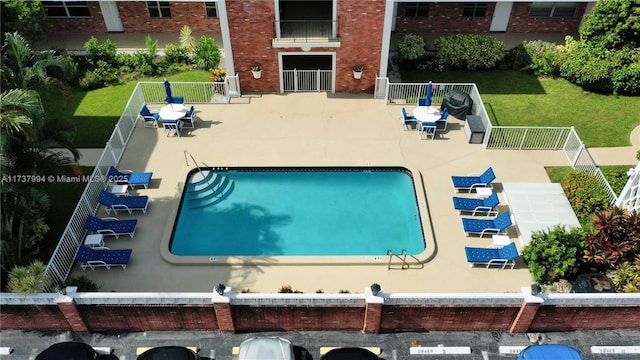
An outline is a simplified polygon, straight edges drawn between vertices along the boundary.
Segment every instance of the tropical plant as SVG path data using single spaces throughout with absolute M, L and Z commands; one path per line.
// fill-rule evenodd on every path
M 194 50 L 196 46 L 196 42 L 194 36 L 193 38 L 191 28 L 185 25 L 181 28 L 180 35 L 179 40 L 180 38 L 180 47 L 181 47 L 187 50 L 189 54 L 189 56 L 193 56 Z
M 616 285 L 618 289 L 628 293 L 636 292 L 640 292 L 640 261 L 638 261 L 634 264 L 627 261 L 625 261 L 616 266 L 616 268 L 611 273 L 613 281 Z
M 70 286 L 75 286 L 78 288 L 77 292 L 82 292 L 99 291 L 101 287 L 94 281 L 90 279 L 84 275 L 79 275 L 81 276 L 72 277 L 67 280 L 66 284 Z
M 37 93 L 28 90 L 18 89 L 13 89 L 0 94 L 0 130 L 3 134 L 0 136 L 1 148 L 4 149 L 4 145 L 9 138 L 22 134 L 28 134 L 29 130 L 34 118 L 40 118 L 43 114 L 43 108 Z
M 27 266 L 18 266 L 12 269 L 9 275 L 8 287 L 9 291 L 15 293 L 23 295 L 29 295 L 41 292 L 51 285 L 51 280 L 46 273 L 46 265 L 37 259 Z
M 226 77 L 226 70 L 220 68 L 210 69 L 210 81 L 215 82 L 220 82 L 225 81 Z
M 585 252 L 585 257 L 588 261 L 611 268 L 615 268 L 624 262 L 631 262 L 640 261 L 640 214 L 636 212 L 632 212 L 619 207 L 615 206 L 607 209 L 597 214 L 592 218 L 591 229 L 587 235 L 585 243 L 586 247 Z
M 254 64 L 251 68 L 251 71 L 262 71 L 263 68 L 261 64 L 259 63 Z
M 352 70 L 355 72 L 363 72 L 364 70 L 364 65 L 362 64 L 357 64 L 353 66 Z
M 23 36 L 16 32 L 5 34 L 5 41 L 2 48 L 2 64 L 0 68 L 2 77 L 2 87 L 6 89 L 12 89 L 16 88 L 27 89 L 33 89 L 48 85 L 56 84 L 64 89 L 64 82 L 70 75 L 70 65 L 67 58 L 57 54 L 54 50 L 47 50 L 43 51 L 38 54 L 34 53 L 29 43 Z M 50 70 L 55 70 L 57 77 L 50 76 L 53 71 Z
M 577 274 L 580 268 L 583 263 L 582 254 L 584 247 L 584 234 L 581 228 L 572 228 L 568 230 L 561 226 L 557 226 L 547 231 L 537 231 L 532 233 L 530 242 L 523 250 L 522 256 L 526 262 L 534 280 L 542 284 L 549 284 L 562 278 L 572 277 Z
M 398 52 L 401 60 L 416 60 L 421 58 L 425 56 L 426 52 L 425 46 L 426 46 L 424 38 L 418 35 L 414 34 L 407 34 L 399 41 L 398 46 Z
M 221 56 L 220 51 L 213 38 L 202 35 L 197 45 L 194 50 L 194 56 L 193 60 L 195 64 L 198 68 L 205 69 L 211 69 L 215 67 L 219 64 Z
M 40 39 L 46 32 L 50 26 L 47 20 L 47 15 L 46 11 L 42 5 L 41 1 L 23 0 L 15 0 L 11 1 L 0 1 L 0 10 L 2 29 L 2 33 L 18 32 L 30 41 L 34 41 Z

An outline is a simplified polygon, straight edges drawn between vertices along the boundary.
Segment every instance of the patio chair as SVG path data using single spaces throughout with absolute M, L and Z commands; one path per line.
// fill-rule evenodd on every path
M 167 120 L 163 120 L 163 126 L 167 137 L 168 136 L 172 133 L 172 132 L 179 137 L 181 134 L 182 127 L 182 123 L 181 119 L 176 119 L 178 120 L 173 120 L 171 121 Z
M 120 266 L 125 269 L 129 261 L 133 249 L 125 249 L 111 250 L 107 249 L 91 248 L 81 245 L 78 250 L 75 259 L 81 263 L 80 265 L 83 270 L 89 268 L 94 271 L 96 267 L 105 267 L 110 270 L 111 266 Z
M 426 98 L 419 98 L 418 101 L 417 106 L 429 106 L 428 103 L 428 99 Z
M 133 239 L 137 224 L 137 219 L 132 219 L 120 220 L 114 217 L 100 218 L 91 215 L 90 214 L 85 222 L 85 229 L 86 229 L 95 233 L 107 236 L 111 235 L 117 238 L 121 235 L 128 235 Z
M 157 123 L 159 118 L 159 113 L 152 113 L 149 109 L 146 104 L 143 104 L 141 108 L 139 113 L 144 123 L 144 127 L 152 127 L 156 128 L 158 127 Z
M 471 213 L 472 216 L 478 215 L 495 216 L 499 213 L 496 209 L 500 202 L 497 193 L 491 193 L 490 197 L 482 198 L 483 199 L 477 198 L 453 197 L 454 209 L 458 211 L 459 214 L 467 213 Z
M 465 251 L 468 263 L 472 266 L 476 264 L 481 264 L 486 265 L 486 269 L 492 266 L 499 266 L 499 269 L 503 269 L 509 265 L 512 270 L 515 266 L 515 260 L 520 256 L 517 249 L 515 242 L 511 242 L 509 245 L 499 248 L 487 248 L 465 247 Z
M 415 117 L 411 115 L 407 115 L 406 109 L 403 107 L 401 110 L 401 115 L 402 115 L 400 119 L 402 124 L 404 125 L 406 129 L 409 129 L 418 125 L 418 121 Z
M 467 236 L 474 234 L 484 238 L 485 235 L 506 234 L 505 230 L 512 225 L 511 217 L 509 212 L 505 212 L 492 219 L 462 218 L 463 228 Z
M 447 120 L 449 116 L 449 113 L 447 108 L 445 108 L 441 114 L 441 118 L 440 119 L 436 121 L 437 128 L 435 129 L 438 131 L 446 131 L 448 122 Z
M 436 130 L 438 125 L 434 122 L 420 122 L 419 126 L 418 127 L 418 134 L 420 139 L 423 139 L 423 135 L 424 137 L 425 135 L 428 140 L 429 135 L 433 139 L 435 139 Z
M 184 97 L 182 96 L 168 96 L 165 98 L 165 102 L 168 104 L 184 104 Z
M 180 118 L 180 120 L 182 123 L 182 127 L 187 128 L 194 128 L 195 123 L 196 119 L 195 110 L 194 106 L 191 106 L 189 110 L 187 112 L 184 117 Z
M 98 198 L 99 203 L 105 206 L 105 211 L 108 215 L 112 211 L 117 214 L 118 211 L 125 210 L 131 213 L 135 210 L 140 210 L 145 214 L 148 206 L 149 197 L 145 195 L 139 196 L 125 196 L 119 197 L 106 190 L 102 190 Z
M 491 166 L 481 175 L 455 176 L 451 176 L 452 181 L 454 188 L 458 191 L 466 190 L 470 192 L 474 190 L 478 187 L 492 187 L 492 182 L 496 177 Z
M 113 166 L 111 166 L 107 173 L 107 179 L 109 183 L 121 184 L 121 185 L 125 184 L 133 189 L 137 186 L 143 186 L 147 189 L 150 182 L 153 174 L 152 172 L 134 172 L 131 170 L 120 170 Z

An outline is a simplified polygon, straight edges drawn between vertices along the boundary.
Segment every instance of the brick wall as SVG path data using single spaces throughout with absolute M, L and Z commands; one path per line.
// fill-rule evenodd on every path
M 484 17 L 463 17 L 464 3 L 430 3 L 428 17 L 405 17 L 404 3 L 399 3 L 396 21 L 396 32 L 401 34 L 408 33 L 422 34 L 427 33 L 441 33 L 445 34 L 468 33 L 489 33 L 495 7 L 495 3 L 487 3 L 488 7 Z M 573 17 L 559 18 L 529 18 L 530 3 L 522 3 L 514 2 L 508 27 L 506 33 L 551 33 L 555 32 L 566 33 L 577 33 L 586 5 L 585 3 L 579 3 L 576 13 Z
M 484 33 L 489 31 L 495 6 L 495 3 L 487 3 L 487 9 L 485 17 L 463 17 L 463 12 L 464 4 L 460 3 L 430 3 L 428 17 L 406 17 L 405 12 L 404 3 L 399 3 L 396 20 L 396 27 L 395 31 L 399 33 L 449 33 L 453 34 L 460 33 Z
M 253 1 L 233 1 L 227 3 L 227 11 L 229 16 L 230 30 L 236 72 L 240 74 L 241 88 L 243 92 L 279 92 L 280 87 L 279 72 L 279 53 L 294 52 L 302 52 L 300 46 L 291 48 L 273 48 L 272 40 L 275 35 L 274 25 L 275 13 L 274 2 L 255 0 Z M 310 52 L 336 52 L 336 92 L 373 92 L 375 73 L 379 68 L 384 16 L 384 1 L 370 2 L 364 8 L 359 0 L 340 0 L 338 4 L 338 32 L 341 42 L 340 48 L 311 48 Z M 354 80 L 351 69 L 354 64 L 365 64 L 365 72 L 360 80 Z M 256 63 L 261 63 L 263 67 L 262 77 L 254 80 L 249 69 Z
M 538 311 L 530 327 L 529 332 L 536 331 L 565 331 L 582 330 L 615 329 L 625 328 L 638 329 L 640 326 L 640 308 L 632 306 L 542 306 Z
M 83 318 L 88 327 L 92 331 L 158 331 L 171 329 L 176 330 L 217 330 L 218 328 L 213 306 L 179 305 L 105 305 L 81 305 L 79 308 Z
M 513 6 L 507 32 L 518 33 L 546 33 L 557 32 L 569 34 L 578 32 L 581 20 L 585 10 L 586 3 L 578 3 L 578 7 L 576 13 L 573 17 L 547 18 L 529 18 L 530 3 L 514 3 Z
M 220 23 L 218 18 L 208 18 L 205 11 L 204 2 L 170 2 L 171 18 L 150 18 L 145 1 L 128 1 L 124 2 L 118 1 L 117 5 L 125 33 L 179 33 L 182 27 L 188 25 L 194 33 L 220 33 Z M 61 33 L 103 33 L 107 31 L 98 1 L 91 1 L 87 3 L 91 13 L 91 18 L 47 19 L 53 27 L 52 32 Z
M 350 306 L 329 307 L 325 306 L 232 306 L 236 332 L 277 331 L 294 331 L 299 330 L 314 331 L 325 330 L 329 331 L 346 330 L 362 330 L 364 318 L 364 307 Z
M 68 331 L 73 330 L 60 310 L 56 305 L 45 306 L 27 305 L 14 305 L 10 306 L 0 306 L 0 330 L 38 330 L 43 331 L 50 330 Z
M 261 306 L 231 305 L 232 327 L 226 332 L 294 331 L 348 330 L 386 333 L 408 331 L 508 331 L 516 321 L 521 306 L 426 305 L 383 305 L 379 325 L 369 324 L 365 328 L 365 305 L 346 306 L 306 306 L 284 305 Z M 219 329 L 213 305 L 97 305 L 78 305 L 80 317 L 88 331 L 200 330 L 215 331 Z M 517 329 L 518 332 L 538 332 L 605 329 L 637 329 L 640 322 L 640 305 L 587 305 L 577 306 L 540 306 L 535 314 L 531 326 L 527 329 Z M 73 331 L 58 306 L 54 305 L 1 305 L 0 310 L 0 330 L 38 330 Z
M 520 308 L 519 307 L 473 306 L 383 306 L 380 332 L 413 331 L 480 331 L 485 330 L 508 331 Z

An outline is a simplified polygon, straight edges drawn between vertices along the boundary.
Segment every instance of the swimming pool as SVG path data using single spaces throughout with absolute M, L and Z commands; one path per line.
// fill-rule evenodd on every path
M 289 257 L 338 256 L 383 257 L 391 251 L 396 255 L 404 250 L 409 256 L 423 253 L 426 246 L 413 176 L 410 171 L 402 167 L 353 168 L 349 167 L 314 168 L 220 168 L 194 169 L 188 174 L 168 247 L 171 255 L 182 258 L 207 256 L 210 263 L 229 257 Z

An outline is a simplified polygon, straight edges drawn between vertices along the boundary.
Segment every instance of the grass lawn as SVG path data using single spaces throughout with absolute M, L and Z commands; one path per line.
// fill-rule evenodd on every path
M 54 90 L 41 94 L 46 113 L 48 118 L 67 119 L 76 127 L 75 143 L 78 148 L 103 148 L 110 137 L 119 118 L 137 83 L 144 82 L 163 81 L 165 78 L 146 78 L 104 88 L 88 91 L 77 88 L 72 89 L 71 96 L 66 102 L 64 96 Z M 170 81 L 179 82 L 209 82 L 209 74 L 205 71 L 192 71 L 167 77 Z
M 599 147 L 630 146 L 630 132 L 640 124 L 640 97 L 610 96 L 587 92 L 563 79 L 541 78 L 511 70 L 430 72 L 414 70 L 402 73 L 403 82 L 453 82 L 476 83 L 485 106 L 493 124 L 505 126 L 550 126 L 557 127 L 574 126 L 578 134 L 587 147 Z

